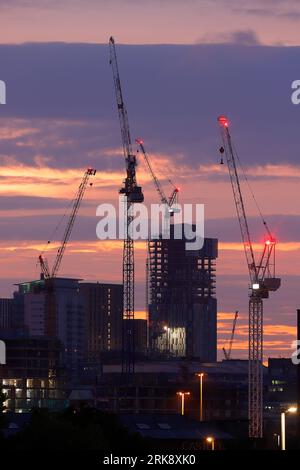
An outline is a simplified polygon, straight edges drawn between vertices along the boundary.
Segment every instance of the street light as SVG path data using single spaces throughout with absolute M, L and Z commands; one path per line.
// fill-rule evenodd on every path
M 166 339 L 165 343 L 166 349 L 166 354 L 169 355 L 169 335 L 170 327 L 169 329 L 168 325 L 164 325 L 163 329 L 166 335 Z
M 215 450 L 215 438 L 210 436 L 206 438 L 206 441 L 211 444 L 211 450 Z
M 199 374 L 195 374 L 199 377 L 199 383 L 200 387 L 199 392 L 200 390 L 200 421 L 203 421 L 203 381 L 204 373 L 197 373 Z
M 277 447 L 279 448 L 281 447 L 280 442 L 280 434 L 274 433 L 274 438 L 275 438 L 277 443 Z
M 286 413 L 296 413 L 297 411 L 297 407 L 293 406 L 282 412 L 281 413 L 281 450 L 286 450 Z
M 190 392 L 177 392 L 177 395 L 181 397 L 181 415 L 184 415 L 185 407 L 185 396 L 190 396 Z

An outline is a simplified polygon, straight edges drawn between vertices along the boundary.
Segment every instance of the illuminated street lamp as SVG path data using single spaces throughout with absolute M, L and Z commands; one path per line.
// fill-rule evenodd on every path
M 275 438 L 277 443 L 277 447 L 280 448 L 280 434 L 274 433 L 274 438 Z
M 166 353 L 169 354 L 169 335 L 170 327 L 169 329 L 168 325 L 164 325 L 163 329 L 166 335 L 165 345 L 166 349 Z
M 293 406 L 282 412 L 281 413 L 281 450 L 286 450 L 286 421 L 285 416 L 286 418 L 286 413 L 296 413 L 297 411 L 297 407 Z
M 177 392 L 177 395 L 181 397 L 181 415 L 184 415 L 185 407 L 185 396 L 190 396 L 190 392 Z
M 199 387 L 200 397 L 200 421 L 203 421 L 203 381 L 204 373 L 200 372 L 202 373 L 195 374 L 199 377 L 199 383 L 200 389 Z
M 211 450 L 215 450 L 215 438 L 211 436 L 210 436 L 206 438 L 206 440 L 210 445 L 211 443 Z

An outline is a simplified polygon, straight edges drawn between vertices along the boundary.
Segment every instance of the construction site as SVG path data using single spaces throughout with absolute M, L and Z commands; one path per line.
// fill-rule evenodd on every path
M 86 194 L 93 191 L 100 168 L 84 168 L 82 178 L 62 219 L 57 221 L 36 261 L 41 276 L 37 279 L 23 279 L 16 285 L 12 298 L 0 298 L 0 338 L 6 344 L 6 362 L 0 365 L 0 388 L 5 394 L 4 406 L 7 412 L 24 415 L 34 408 L 45 408 L 57 411 L 86 404 L 99 410 L 120 415 L 126 425 L 155 440 L 159 429 L 162 433 L 174 428 L 174 443 L 169 435 L 165 437 L 175 446 L 175 441 L 182 440 L 190 445 L 197 440 L 198 450 L 214 448 L 221 450 L 229 448 L 281 448 L 286 443 L 278 416 L 299 402 L 299 365 L 293 364 L 289 358 L 267 357 L 264 352 L 264 305 L 281 288 L 281 279 L 276 273 L 276 238 L 261 211 L 258 199 L 249 184 L 236 149 L 230 118 L 223 115 L 216 116 L 215 130 L 216 166 L 227 167 L 226 184 L 231 187 L 234 216 L 239 224 L 234 227 L 243 246 L 248 280 L 240 286 L 248 308 L 246 340 L 248 345 L 247 356 L 240 358 L 235 351 L 235 340 L 242 315 L 237 309 L 233 294 L 226 339 L 218 339 L 218 268 L 219 244 L 225 244 L 211 233 L 205 234 L 202 249 L 189 250 L 186 246 L 188 239 L 175 237 L 177 215 L 182 211 L 186 196 L 177 183 L 167 178 L 146 150 L 147 144 L 140 138 L 132 138 L 125 100 L 127 78 L 117 64 L 123 48 L 118 51 L 114 38 L 110 36 L 108 46 L 109 58 L 116 103 L 112 103 L 121 133 L 113 138 L 122 145 L 125 168 L 123 179 L 115 190 L 123 200 L 124 214 L 124 237 L 118 257 L 120 270 L 116 275 L 118 282 L 102 282 L 100 265 L 98 281 L 90 281 L 84 273 L 78 278 L 63 276 L 64 256 L 69 256 L 68 247 Z M 141 269 L 145 272 L 145 281 L 142 287 L 145 309 L 142 316 L 136 314 L 136 242 L 132 234 L 136 210 L 146 199 L 139 177 L 139 169 L 143 164 L 157 200 L 145 202 L 161 205 L 160 229 L 154 238 L 151 233 L 143 246 L 145 262 Z M 244 188 L 247 183 L 256 206 L 264 235 L 260 241 L 251 233 Z M 291 419 L 289 426 L 289 442 L 294 445 L 299 436 L 298 419 Z M 180 424 L 175 422 L 177 415 L 190 420 L 183 438 L 179 437 Z M 298 340 L 300 336 L 300 315 L 298 311 Z M 197 423 L 197 429 L 190 430 L 191 423 Z M 165 192 L 167 182 L 170 194 Z M 60 230 L 61 239 L 55 238 Z M 195 231 L 194 221 L 190 228 Z

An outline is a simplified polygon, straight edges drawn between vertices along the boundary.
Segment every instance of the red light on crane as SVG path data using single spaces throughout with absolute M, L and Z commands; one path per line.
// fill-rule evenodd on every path
M 144 143 L 142 139 L 137 139 L 139 138 L 135 139 L 135 142 L 140 145 Z
M 227 118 L 223 115 L 222 115 L 218 117 L 218 120 L 219 124 L 227 128 L 228 126 L 229 128 L 229 122 Z

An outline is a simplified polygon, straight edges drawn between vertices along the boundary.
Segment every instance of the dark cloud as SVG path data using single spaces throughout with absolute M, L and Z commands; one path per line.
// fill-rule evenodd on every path
M 266 2 L 261 2 L 257 5 L 253 4 L 250 8 L 248 3 L 244 6 L 240 4 L 234 9 L 234 11 L 257 17 L 268 18 L 286 19 L 293 21 L 298 21 L 300 17 L 299 2 L 297 1 L 287 1 L 285 0 L 281 1 L 271 0 Z
M 300 221 L 299 216 L 285 215 L 272 215 L 267 217 L 267 222 L 272 232 L 279 242 L 294 242 L 299 240 L 300 226 Z M 237 242 L 241 241 L 240 230 L 236 216 L 231 218 L 217 219 L 209 219 L 205 221 L 205 229 L 207 236 L 214 236 L 223 242 Z M 257 217 L 248 217 L 249 226 L 251 231 L 252 241 L 262 240 L 265 233 L 265 230 L 261 219 Z
M 64 199 L 44 197 L 24 196 L 4 196 L 2 195 L 0 199 L 0 210 L 4 211 L 17 210 L 29 210 L 43 209 L 41 210 L 53 209 L 68 208 L 68 202 Z
M 292 326 L 296 326 L 296 309 L 299 308 L 295 295 L 299 288 L 300 276 L 291 276 L 285 275 L 282 281 L 281 289 L 276 293 L 272 294 L 265 304 L 264 315 L 266 324 L 287 324 Z M 244 315 L 244 321 L 247 320 L 248 301 L 247 288 L 249 281 L 249 277 L 245 271 L 245 275 L 219 275 L 217 278 L 217 296 L 219 300 L 218 305 L 218 310 L 228 312 L 238 310 Z M 228 296 L 228 292 L 232 292 L 232 296 Z
M 240 45 L 248 45 L 246 46 L 253 45 L 259 45 L 260 43 L 258 37 L 254 31 L 250 30 L 240 30 L 242 31 L 237 31 L 233 32 L 228 35 L 228 43 L 230 43 Z
M 229 33 L 220 33 L 213 35 L 207 35 L 200 38 L 196 41 L 196 44 L 224 44 L 231 45 L 252 46 L 256 46 L 260 45 L 259 39 L 255 31 L 251 30 L 236 30 L 238 31 L 233 31 Z
M 186 164 L 191 165 L 215 161 L 219 140 L 216 117 L 225 112 L 231 119 L 234 136 L 244 163 L 261 163 L 298 162 L 298 124 L 300 108 L 291 104 L 291 82 L 299 77 L 298 57 L 299 47 L 247 47 L 236 45 L 196 45 L 192 46 L 118 46 L 120 72 L 133 136 L 142 136 L 147 144 L 149 152 L 169 153 L 176 160 L 178 155 L 182 155 Z M 103 149 L 120 147 L 120 136 L 111 71 L 108 62 L 108 47 L 104 45 L 62 44 L 28 44 L 19 46 L 0 46 L 1 76 L 7 83 L 7 105 L 0 107 L 0 114 L 8 123 L 15 118 L 39 121 L 40 132 L 46 135 L 46 146 L 39 147 L 44 140 L 37 140 L 33 148 L 15 146 L 15 140 L 0 142 L 0 158 L 8 154 L 27 162 L 38 153 L 52 158 L 54 166 L 84 166 L 89 153 L 97 152 L 99 164 L 114 168 L 115 160 L 100 157 Z M 250 32 L 241 38 L 247 42 L 255 41 Z M 62 125 L 63 120 L 74 121 L 67 125 Z M 76 121 L 85 123 L 80 127 Z
M 45 215 L 39 215 L 31 214 L 24 216 L 19 216 L 15 218 L 2 216 L 0 219 L 0 240 L 19 240 L 21 233 L 24 240 L 48 240 L 50 235 L 61 220 L 61 215 L 49 215 L 45 213 Z M 205 220 L 205 236 L 218 238 L 221 242 L 241 242 L 240 230 L 236 216 L 234 214 L 233 217 Z M 299 216 L 292 216 L 274 215 L 268 217 L 267 220 L 269 226 L 279 242 L 294 242 L 299 240 L 300 224 Z M 23 198 L 13 197 L 11 198 L 3 198 L 0 206 L 0 210 L 27 209 L 39 209 L 68 208 L 70 201 L 58 199 L 44 198 Z M 71 238 L 76 241 L 96 241 L 96 225 L 99 219 L 96 217 L 96 209 L 99 203 L 96 201 L 84 201 L 81 206 L 89 208 L 90 213 L 95 214 L 90 216 L 77 215 L 76 224 Z M 261 219 L 253 217 L 248 217 L 251 234 L 253 242 L 262 242 L 265 232 Z M 65 219 L 60 230 L 63 230 L 67 219 Z M 57 234 L 59 239 L 60 233 Z

